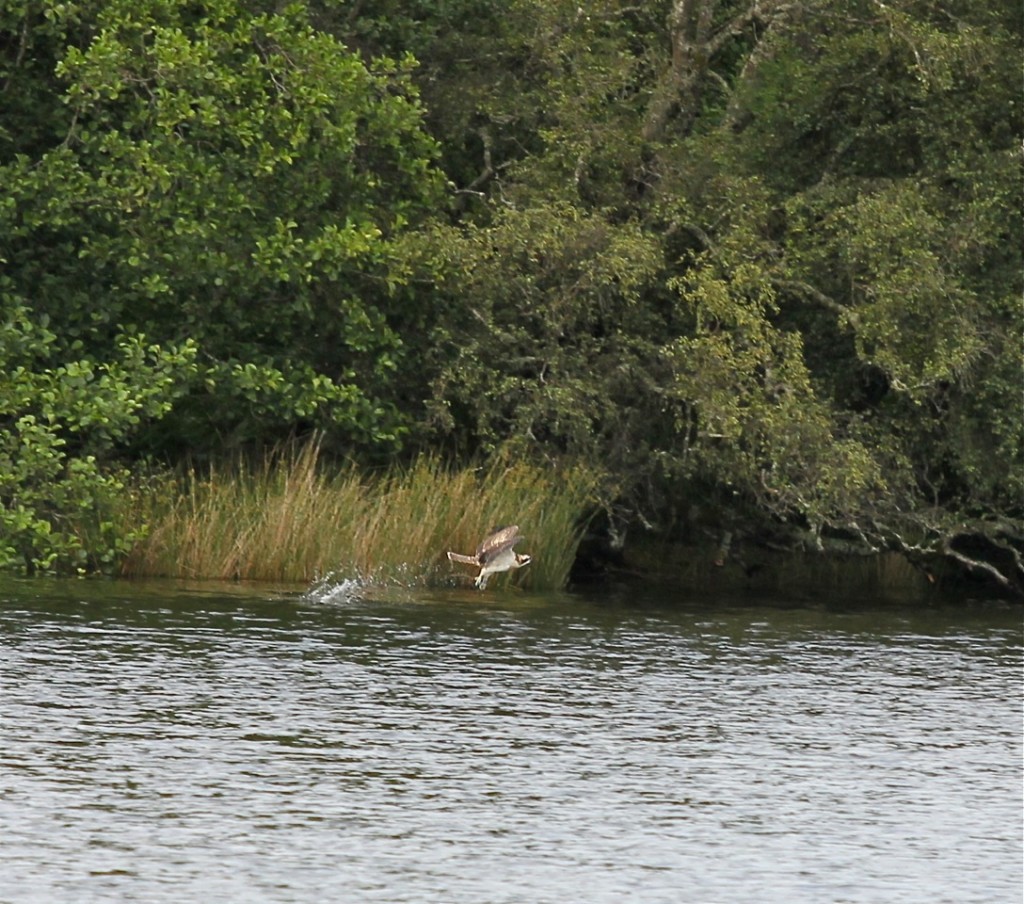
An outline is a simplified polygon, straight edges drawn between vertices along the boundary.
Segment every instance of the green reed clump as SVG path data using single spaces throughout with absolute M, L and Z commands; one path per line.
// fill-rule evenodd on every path
M 526 536 L 517 549 L 532 555 L 532 564 L 508 579 L 537 589 L 563 587 L 574 558 L 589 505 L 592 482 L 580 472 L 557 472 L 529 465 L 497 463 L 485 469 L 451 470 L 427 455 L 408 468 L 370 477 L 349 466 L 333 472 L 320 462 L 317 445 L 311 444 L 294 453 L 270 456 L 257 468 L 233 467 L 185 477 L 179 497 L 161 513 L 151 515 L 151 530 L 124 561 L 125 575 L 305 582 L 327 575 L 388 583 L 426 584 L 470 580 L 473 569 L 448 563 L 446 550 L 472 553 L 480 539 L 492 528 L 517 522 Z

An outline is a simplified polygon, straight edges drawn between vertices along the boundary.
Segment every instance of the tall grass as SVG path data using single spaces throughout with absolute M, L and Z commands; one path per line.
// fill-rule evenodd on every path
M 577 550 L 593 483 L 580 472 L 558 472 L 520 463 L 497 463 L 485 469 L 448 470 L 437 458 L 422 457 L 410 468 L 370 477 L 349 466 L 332 473 L 320 463 L 317 445 L 311 444 L 295 452 L 270 456 L 258 468 L 233 467 L 184 478 L 178 498 L 162 512 L 151 516 L 151 531 L 129 554 L 122 569 L 126 575 L 233 579 L 307 583 L 327 575 L 387 583 L 424 584 L 469 581 L 474 569 L 447 562 L 446 550 L 472 553 L 481 538 L 493 527 L 517 522 L 526 536 L 517 549 L 534 557 L 530 566 L 510 576 L 492 579 L 492 587 L 507 579 L 539 590 L 564 586 Z

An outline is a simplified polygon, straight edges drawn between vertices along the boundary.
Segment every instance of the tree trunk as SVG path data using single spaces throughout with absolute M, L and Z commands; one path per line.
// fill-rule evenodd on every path
M 712 68 L 715 58 L 727 42 L 756 23 L 766 30 L 773 19 L 789 9 L 790 5 L 779 0 L 754 1 L 717 27 L 713 24 L 720 0 L 674 0 L 667 21 L 670 54 L 668 67 L 655 87 L 647 111 L 642 134 L 643 140 L 653 142 L 662 139 L 669 122 L 675 120 L 679 132 L 684 135 L 691 132 L 700 110 L 703 92 L 710 78 L 727 87 L 727 81 Z M 750 54 L 755 54 L 763 36 L 763 30 Z

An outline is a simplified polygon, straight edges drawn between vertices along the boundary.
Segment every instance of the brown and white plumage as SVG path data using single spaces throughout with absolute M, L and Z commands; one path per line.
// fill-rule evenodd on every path
M 514 546 L 524 538 L 519 533 L 519 525 L 513 525 L 495 531 L 482 540 L 473 556 L 463 555 L 449 551 L 447 554 L 450 561 L 480 566 L 480 571 L 475 580 L 475 586 L 485 590 L 488 578 L 492 574 L 520 568 L 530 563 L 532 556 L 514 553 Z

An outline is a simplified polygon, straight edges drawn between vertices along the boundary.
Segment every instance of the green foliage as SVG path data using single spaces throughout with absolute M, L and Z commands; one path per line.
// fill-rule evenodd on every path
M 982 341 L 972 317 L 970 292 L 941 255 L 945 229 L 940 218 L 931 211 L 918 186 L 903 180 L 857 200 L 837 215 L 846 221 L 837 230 L 846 240 L 839 251 L 846 275 L 854 289 L 850 317 L 854 317 L 858 358 L 882 368 L 897 389 L 919 396 L 944 381 L 956 380 L 978 357 Z
M 116 358 L 100 363 L 84 358 L 47 367 L 55 336 L 46 326 L 33 321 L 24 306 L 15 306 L 0 325 L 0 568 L 18 566 L 31 572 L 111 569 L 136 540 L 143 525 L 124 522 L 132 480 L 126 470 L 110 460 L 113 449 L 140 428 L 142 422 L 164 416 L 195 369 L 196 348 L 191 342 L 170 350 L 147 344 L 142 336 L 120 337 Z
M 119 456 L 209 456 L 320 428 L 328 448 L 377 459 L 401 449 L 444 449 L 464 460 L 509 450 L 536 463 L 584 462 L 608 511 L 671 525 L 707 496 L 724 519 L 760 517 L 857 532 L 927 514 L 937 522 L 1022 515 L 1022 193 L 1019 11 L 1004 2 L 706 0 L 639 5 L 618 0 L 407 3 L 184 4 L 173 0 L 47 2 L 6 7 L 0 21 L 0 250 L 8 348 L 32 347 L 5 385 L 5 435 L 29 465 L 4 491 L 77 460 L 93 484 Z M 141 374 L 189 349 L 190 360 L 167 361 L 175 380 L 145 399 Z M 68 401 L 50 423 L 47 396 Z M 110 395 L 120 379 L 133 403 Z
M 436 147 L 420 128 L 421 111 L 409 79 L 410 61 L 377 60 L 369 66 L 332 37 L 311 27 L 302 3 L 271 12 L 225 0 L 196 9 L 186 3 L 146 1 L 45 5 L 52 41 L 38 48 L 53 53 L 50 89 L 64 104 L 49 120 L 49 143 L 19 149 L 0 162 L 2 251 L 14 289 L 60 326 L 58 341 L 104 355 L 121 332 L 142 332 L 161 344 L 193 340 L 200 349 L 201 376 L 187 402 L 171 412 L 162 434 L 148 439 L 156 452 L 170 434 L 197 452 L 224 442 L 258 441 L 299 425 L 320 424 L 340 437 L 372 447 L 393 445 L 404 426 L 388 386 L 402 352 L 403 306 L 397 303 L 407 276 L 393 240 L 436 202 L 438 179 L 432 168 Z M 8 63 L 12 78 L 27 78 L 17 57 Z M 17 26 L 32 30 L 29 10 Z
M 858 517 L 886 490 L 881 470 L 868 447 L 842 428 L 831 405 L 817 393 L 804 359 L 802 337 L 798 332 L 781 330 L 770 321 L 778 315 L 778 302 L 768 273 L 749 263 L 723 269 L 721 255 L 698 263 L 687 279 L 677 282 L 681 297 L 696 313 L 697 326 L 692 336 L 679 338 L 670 352 L 674 367 L 674 392 L 699 412 L 695 424 L 680 425 L 691 432 L 691 471 L 727 483 L 755 501 L 760 511 L 782 517 L 801 516 L 817 527 Z
M 1018 391 L 1024 366 L 1020 351 L 1021 225 L 1020 135 L 1024 129 L 1014 83 L 1020 50 L 1019 18 L 1000 5 L 965 2 L 948 11 L 906 2 L 852 6 L 845 17 L 823 3 L 821 14 L 805 16 L 770 33 L 752 78 L 738 85 L 735 117 L 749 125 L 717 154 L 724 171 L 757 172 L 776 196 L 760 215 L 760 233 L 772 245 L 770 279 L 782 292 L 776 322 L 805 331 L 805 354 L 816 383 L 838 406 L 833 420 L 865 438 L 889 482 L 888 512 L 928 505 L 975 513 L 1022 513 L 1021 459 L 1024 452 Z
M 439 229 L 432 235 L 433 253 L 455 263 L 442 290 L 453 316 L 433 328 L 431 345 L 435 375 L 429 416 L 435 439 L 454 438 L 462 449 L 492 452 L 509 444 L 515 451 L 542 459 L 579 461 L 611 478 L 605 494 L 613 497 L 625 471 L 643 466 L 658 420 L 667 423 L 661 400 L 650 397 L 665 367 L 658 354 L 658 336 L 670 313 L 652 310 L 643 293 L 653 287 L 661 264 L 656 243 L 634 226 L 613 224 L 600 215 L 582 213 L 567 206 L 553 205 L 524 211 L 500 212 L 492 225 L 465 230 Z
M 515 14 L 470 24 L 505 53 L 505 72 L 466 95 L 477 116 L 457 139 L 444 130 L 450 172 L 492 202 L 471 208 L 477 225 L 435 233 L 449 269 L 441 302 L 452 312 L 436 334 L 433 424 L 466 449 L 510 442 L 543 456 L 577 455 L 607 468 L 606 497 L 631 492 L 631 504 L 671 519 L 687 487 L 719 487 L 746 509 L 813 524 L 852 527 L 919 509 L 1021 513 L 1020 325 L 1021 263 L 1019 148 L 1022 123 L 1014 66 L 1020 55 L 1019 25 L 1008 8 L 966 1 L 947 12 L 914 2 L 844 4 L 818 0 L 801 4 L 678 4 L 649 17 L 621 4 L 518 4 Z M 447 57 L 448 48 L 423 46 L 421 72 Z M 484 71 L 483 64 L 450 77 L 460 88 Z M 479 170 L 463 169 L 471 148 L 478 150 Z

